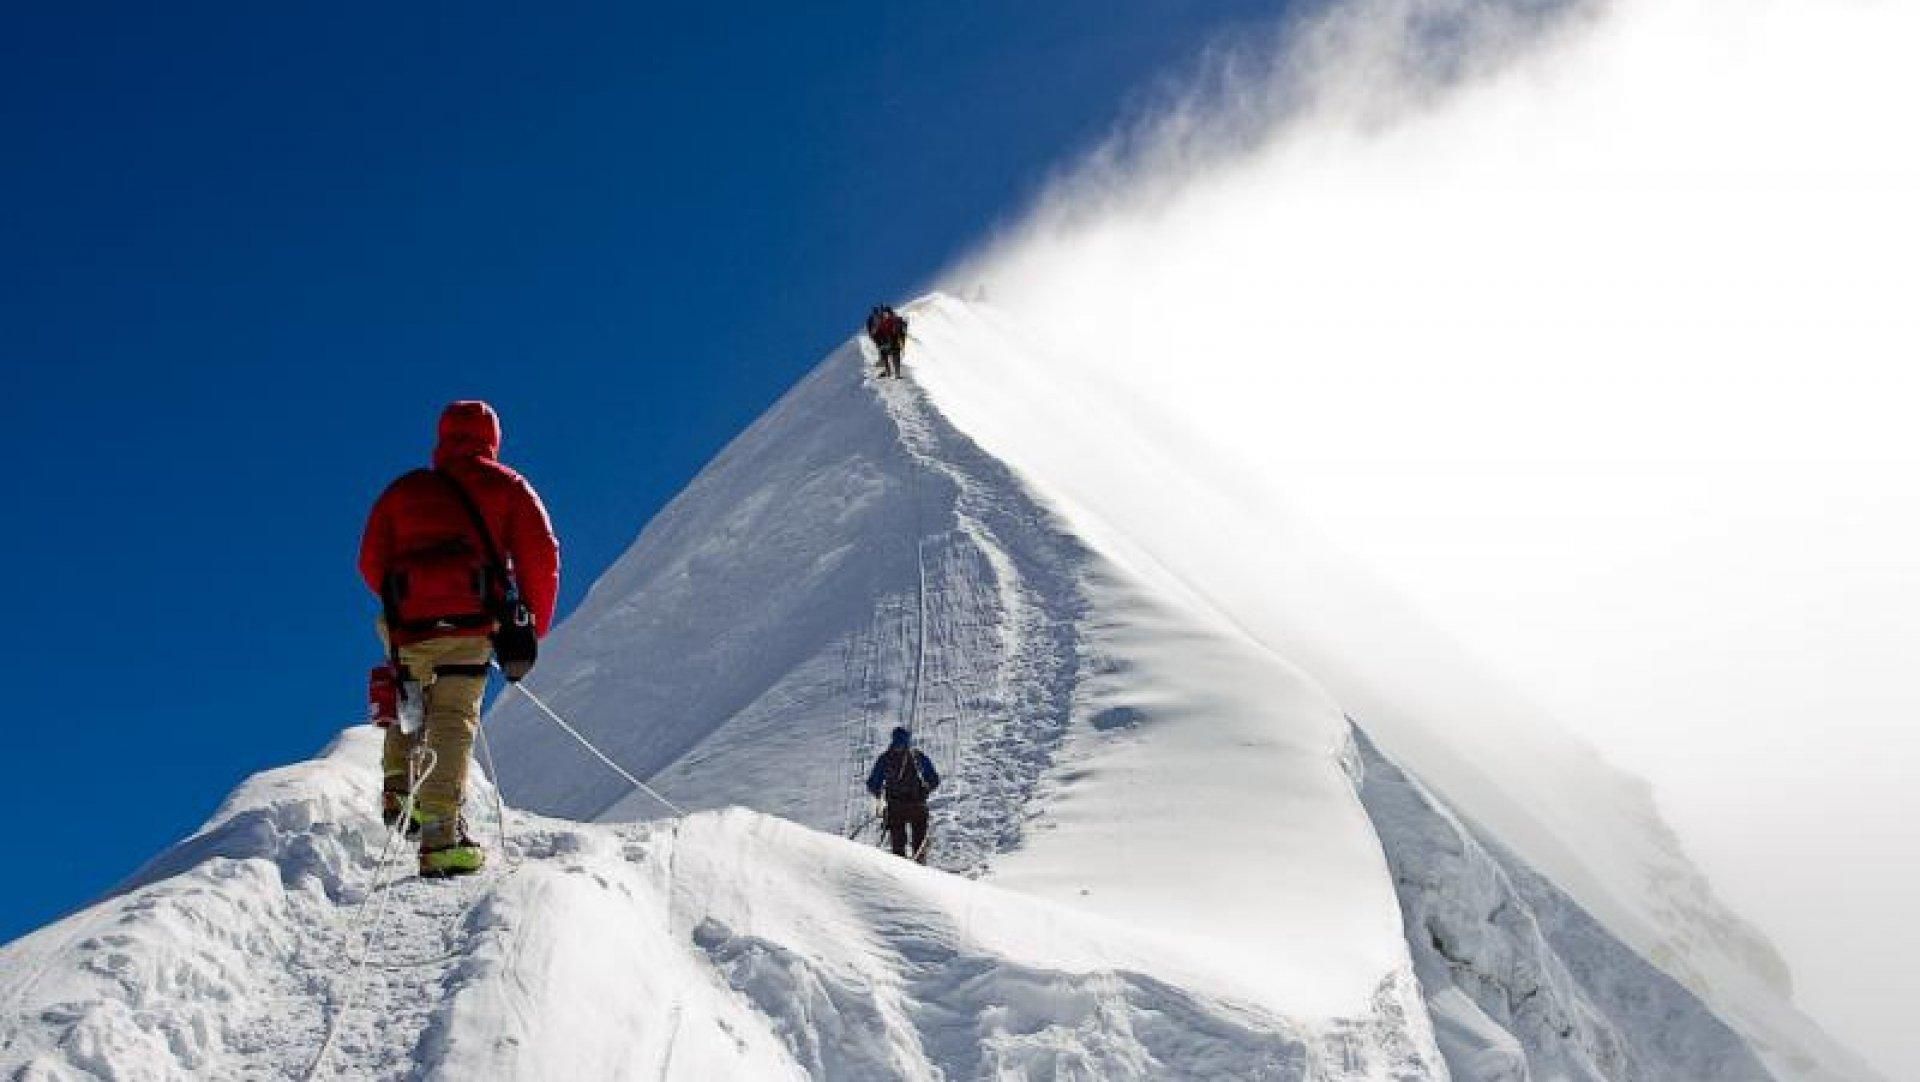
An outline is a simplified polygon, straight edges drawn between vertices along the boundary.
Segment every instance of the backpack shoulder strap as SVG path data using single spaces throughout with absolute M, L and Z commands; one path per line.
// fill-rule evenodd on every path
M 482 513 L 470 493 L 450 472 L 436 467 L 431 472 L 440 477 L 467 513 L 474 528 L 480 539 L 489 563 L 490 571 L 502 585 L 509 598 L 517 597 L 517 588 L 499 551 Z
M 890 782 L 903 782 L 911 776 L 918 784 L 919 788 L 925 789 L 925 780 L 919 769 L 916 758 L 918 751 L 910 746 L 902 749 L 891 749 L 889 753 L 896 756 L 889 777 Z

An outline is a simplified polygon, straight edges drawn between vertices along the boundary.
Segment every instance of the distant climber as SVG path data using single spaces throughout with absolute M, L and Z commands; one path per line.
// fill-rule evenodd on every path
M 890 306 L 881 305 L 873 308 L 866 321 L 866 333 L 877 349 L 879 356 L 879 375 L 883 378 L 896 378 L 900 376 L 901 362 L 908 335 L 908 322 Z
M 884 822 L 893 854 L 925 863 L 929 829 L 928 797 L 940 786 L 939 774 L 927 756 L 912 746 L 912 734 L 906 727 L 897 727 L 892 731 L 890 747 L 878 757 L 867 779 L 866 788 L 876 798 L 884 797 L 886 803 Z
M 545 508 L 529 482 L 497 460 L 501 439 L 498 417 L 484 401 L 456 401 L 442 412 L 432 468 L 412 470 L 389 485 L 371 509 L 358 558 L 362 578 L 382 600 L 381 630 L 402 695 L 417 696 L 421 727 L 411 733 L 399 724 L 386 727 L 382 763 L 382 812 L 390 827 L 398 824 L 414 764 L 427 763 L 408 832 L 419 829 L 419 874 L 430 877 L 475 873 L 485 864 L 485 852 L 468 836 L 462 812 L 471 749 L 497 641 L 500 665 L 511 681 L 531 668 L 534 642 L 551 626 L 559 582 L 559 549 Z

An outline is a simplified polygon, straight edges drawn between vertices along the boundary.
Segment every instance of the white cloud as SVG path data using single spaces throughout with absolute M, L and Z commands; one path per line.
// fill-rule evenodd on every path
M 1283 63 L 1239 60 L 1126 143 L 1060 184 L 1023 224 L 950 277 L 1045 327 L 1070 378 L 1129 405 L 1142 427 L 1203 453 L 1224 497 L 1261 505 L 1273 527 L 1307 516 L 1562 720 L 1651 781 L 1688 845 L 1732 902 L 1776 936 L 1799 976 L 1803 1005 L 1898 1076 L 1920 1077 L 1920 1040 L 1896 1004 L 1920 1001 L 1920 835 L 1920 693 L 1909 678 L 1920 633 L 1920 424 L 1920 146 L 1910 109 L 1920 98 L 1920 5 L 1889 0 L 1626 0 L 1553 15 L 1489 18 L 1487 6 L 1399 3 L 1353 8 L 1290 29 Z

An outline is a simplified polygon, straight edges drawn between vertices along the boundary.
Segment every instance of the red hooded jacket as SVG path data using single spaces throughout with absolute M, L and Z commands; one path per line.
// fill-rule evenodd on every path
M 508 562 L 541 636 L 551 627 L 559 581 L 559 546 L 542 502 L 527 480 L 497 460 L 501 439 L 498 417 L 484 401 L 458 401 L 447 406 L 440 419 L 433 465 L 460 482 L 479 510 L 503 559 Z M 437 589 L 450 609 L 470 609 L 460 595 L 470 594 L 472 570 L 486 562 L 470 515 L 443 479 L 421 469 L 400 477 L 383 492 L 371 511 L 362 540 L 358 567 L 369 588 L 382 597 L 391 575 L 413 593 L 410 604 L 432 608 Z M 390 629 L 396 643 L 443 635 L 486 635 L 491 629 L 483 624 L 419 634 Z M 466 615 L 447 610 L 436 616 Z

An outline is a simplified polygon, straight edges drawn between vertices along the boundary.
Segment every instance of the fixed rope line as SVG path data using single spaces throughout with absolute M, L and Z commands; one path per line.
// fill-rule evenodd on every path
M 509 852 L 506 813 L 501 786 L 502 782 L 494 762 L 485 730 L 483 717 L 476 725 L 477 743 L 486 772 L 492 784 L 500 851 L 509 864 L 509 871 L 518 866 L 518 861 L 512 858 Z
M 908 729 L 915 729 L 917 725 L 924 673 L 927 632 L 925 546 L 926 538 L 921 496 L 923 487 L 916 472 L 910 482 L 910 498 L 913 508 L 915 531 L 917 587 L 916 651 L 912 693 L 909 706 Z M 914 465 L 925 467 L 917 461 Z
M 498 772 L 492 758 L 484 716 L 476 722 L 475 736 L 478 755 L 492 784 L 496 832 L 502 863 L 496 867 L 489 863 L 489 871 L 497 870 L 498 874 L 483 874 L 466 877 L 464 903 L 442 929 L 442 949 L 440 953 L 406 960 L 374 960 L 367 963 L 368 967 L 387 972 L 402 972 L 448 963 L 461 957 L 453 941 L 453 933 L 464 926 L 471 915 L 493 890 L 519 871 L 525 862 L 511 849 L 506 807 Z
M 395 839 L 404 839 L 406 825 L 411 822 L 419 790 L 438 762 L 432 748 L 420 746 L 408 758 L 408 790 L 401 806 L 395 828 L 388 830 L 386 842 L 376 865 L 374 883 L 356 905 L 347 943 L 350 964 L 346 987 L 328 1025 L 324 1039 L 302 1078 L 308 1082 L 317 1077 L 327 1059 L 338 1036 L 341 1022 L 353 1006 L 361 983 L 361 974 L 372 952 L 372 944 L 385 920 L 390 897 L 392 858 L 396 852 Z M 365 918 L 366 904 L 375 894 L 379 895 L 370 926 Z M 356 957 L 354 940 L 360 940 Z
M 688 813 L 621 766 L 595 746 L 521 682 L 510 682 L 509 686 L 516 689 L 551 721 L 569 735 L 590 753 L 634 787 L 643 792 L 679 816 L 686 816 Z
M 916 652 L 912 692 L 909 705 L 908 726 L 909 730 L 917 730 L 924 675 L 927 631 L 926 594 L 926 579 L 924 549 L 925 538 L 921 535 L 916 542 L 916 562 L 918 574 L 916 634 Z M 916 523 L 918 518 L 916 506 Z
M 916 473 L 911 489 L 916 538 L 917 610 L 916 653 L 907 727 L 918 735 L 920 728 L 919 717 L 924 696 L 927 644 L 929 634 L 927 573 L 925 550 L 930 538 L 926 531 L 923 503 L 924 486 Z M 960 747 L 958 716 L 934 722 L 928 739 L 924 743 L 953 767 L 957 766 Z M 931 454 L 914 454 L 929 472 L 933 467 Z M 942 538 L 950 535 L 950 531 L 943 531 Z M 952 726 L 943 732 L 942 726 L 948 724 Z

